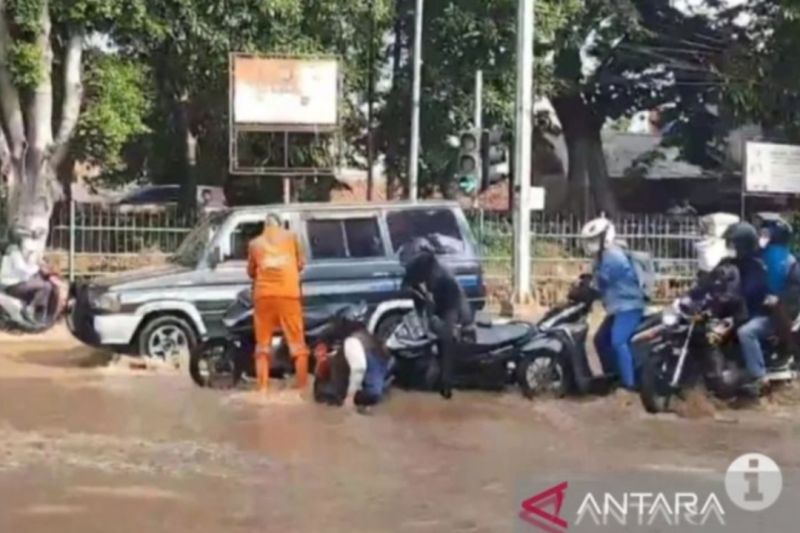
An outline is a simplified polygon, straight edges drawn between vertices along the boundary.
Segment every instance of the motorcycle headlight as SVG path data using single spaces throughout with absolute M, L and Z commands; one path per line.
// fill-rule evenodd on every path
M 118 312 L 121 308 L 121 304 L 119 295 L 111 293 L 103 293 L 94 298 L 92 302 L 92 307 L 98 310 L 109 312 Z
M 680 320 L 680 316 L 676 313 L 667 311 L 665 311 L 662 316 L 662 324 L 667 327 L 672 327 L 677 326 Z

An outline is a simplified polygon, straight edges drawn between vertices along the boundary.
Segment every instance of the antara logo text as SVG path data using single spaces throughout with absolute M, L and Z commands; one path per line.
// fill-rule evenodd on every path
M 703 496 L 696 493 L 688 492 L 667 493 L 643 492 L 608 493 L 596 494 L 590 492 L 585 495 L 576 513 L 575 526 L 585 525 L 598 527 L 631 526 L 666 526 L 670 527 L 701 526 L 712 524 L 725 525 L 725 511 L 718 497 L 713 492 Z M 560 515 L 568 487 L 568 482 L 562 482 L 524 501 L 519 515 L 522 520 L 546 533 L 559 533 L 567 530 L 570 524 Z

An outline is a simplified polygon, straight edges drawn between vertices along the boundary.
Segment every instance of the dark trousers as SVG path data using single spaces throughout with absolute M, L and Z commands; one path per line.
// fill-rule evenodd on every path
M 459 322 L 459 310 L 452 310 L 432 321 L 431 328 L 437 339 L 437 344 L 441 370 L 440 386 L 442 390 L 447 390 L 452 389 L 454 381 L 454 363 L 456 347 L 456 341 L 455 334 L 457 326 Z
M 37 275 L 28 280 L 11 286 L 6 288 L 6 293 L 13 297 L 21 300 L 35 311 L 44 310 L 45 314 L 50 306 L 51 297 L 53 293 L 53 286 L 48 280 L 41 276 Z

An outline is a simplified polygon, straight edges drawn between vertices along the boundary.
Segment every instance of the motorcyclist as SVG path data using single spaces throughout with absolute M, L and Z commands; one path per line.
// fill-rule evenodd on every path
M 747 320 L 747 309 L 741 295 L 740 276 L 731 250 L 725 237 L 729 229 L 740 222 L 740 217 L 725 213 L 715 213 L 702 218 L 700 223 L 702 239 L 695 243 L 698 261 L 698 282 L 690 291 L 682 303 L 687 308 L 704 307 L 718 318 L 732 317 L 740 324 Z
M 610 375 L 615 368 L 624 387 L 629 390 L 636 389 L 635 367 L 633 354 L 630 341 L 642 319 L 646 305 L 646 297 L 638 279 L 634 265 L 623 249 L 615 243 L 616 232 L 612 223 L 603 216 L 587 223 L 582 230 L 581 235 L 586 253 L 595 258 L 593 269 L 593 276 L 607 315 L 595 337 L 595 346 L 606 373 Z
M 800 265 L 789 249 L 793 231 L 791 225 L 777 214 L 762 213 L 757 216 L 760 236 L 761 256 L 767 270 L 767 279 L 770 297 L 767 302 L 775 326 L 782 343 L 783 351 L 792 356 L 796 352 L 791 331 L 793 318 L 800 314 Z
M 379 403 L 384 397 L 386 380 L 391 367 L 391 357 L 377 338 L 369 333 L 358 311 L 354 311 L 337 318 L 332 324 L 329 329 L 320 336 L 315 352 L 316 363 L 314 389 L 315 400 L 321 403 L 340 406 L 349 400 L 361 411 Z M 332 351 L 331 348 L 338 345 L 342 349 Z
M 760 389 L 767 373 L 764 356 L 760 341 L 772 335 L 775 330 L 766 305 L 770 294 L 767 270 L 761 258 L 758 233 L 754 226 L 744 221 L 731 226 L 724 237 L 735 255 L 733 262 L 737 267 L 739 275 L 740 294 L 747 312 L 747 321 L 738 327 L 737 333 L 745 363 L 750 379 L 746 387 Z
M 453 275 L 437 260 L 435 243 L 426 238 L 418 238 L 402 247 L 400 254 L 400 261 L 405 270 L 401 291 L 410 292 L 417 312 L 422 312 L 428 306 L 432 307 L 430 326 L 437 339 L 441 367 L 440 394 L 446 399 L 452 398 L 453 377 L 456 339 L 465 330 L 469 331 L 473 323 L 473 314 L 463 290 Z
M 23 230 L 13 230 L 11 234 L 11 240 L 4 253 L 0 267 L 0 283 L 7 294 L 22 301 L 26 304 L 26 312 L 31 320 L 39 320 L 46 315 L 52 298 L 56 295 L 53 286 L 48 279 L 49 269 L 40 259 L 33 246 L 29 245 L 31 240 Z

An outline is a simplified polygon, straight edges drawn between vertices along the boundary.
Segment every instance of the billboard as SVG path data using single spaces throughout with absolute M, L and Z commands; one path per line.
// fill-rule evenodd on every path
M 800 146 L 755 142 L 748 142 L 746 149 L 745 178 L 746 189 L 748 193 L 782 194 L 800 194 Z
M 232 121 L 235 126 L 254 126 L 263 129 L 290 130 L 294 128 L 311 128 L 332 129 L 338 126 L 339 65 L 336 59 L 288 58 L 276 58 L 239 54 L 234 54 L 231 59 Z

